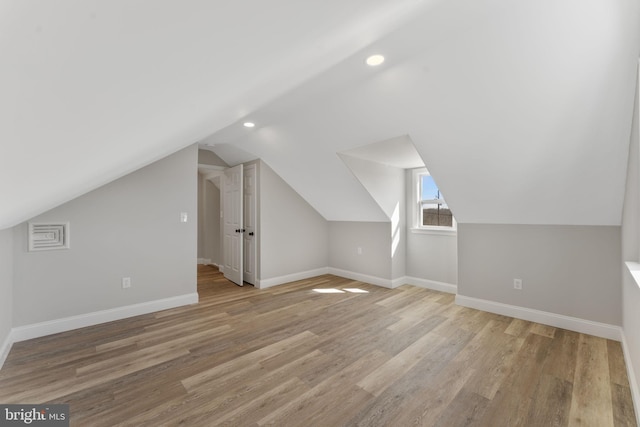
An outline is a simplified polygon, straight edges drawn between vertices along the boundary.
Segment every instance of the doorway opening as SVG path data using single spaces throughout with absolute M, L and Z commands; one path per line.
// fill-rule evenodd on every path
M 257 286 L 257 272 L 258 252 L 257 238 L 258 162 L 254 161 L 232 167 L 205 165 L 199 164 L 198 183 L 198 264 L 214 266 L 229 280 L 240 286 L 247 284 Z

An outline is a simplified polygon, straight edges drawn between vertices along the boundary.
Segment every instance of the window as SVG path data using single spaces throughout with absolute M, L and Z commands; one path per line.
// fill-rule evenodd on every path
M 456 225 L 455 220 L 443 196 L 440 192 L 432 176 L 424 169 L 415 171 L 414 179 L 417 198 L 416 203 L 416 228 L 430 229 L 435 230 L 455 230 Z

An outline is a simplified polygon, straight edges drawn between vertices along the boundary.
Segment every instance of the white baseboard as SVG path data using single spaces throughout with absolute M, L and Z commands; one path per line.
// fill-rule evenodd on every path
M 23 326 L 13 328 L 11 336 L 12 342 L 17 342 L 80 328 L 140 315 L 191 304 L 198 303 L 198 293 L 192 293 L 179 296 L 152 301 L 79 315 Z
M 622 341 L 622 328 L 618 326 L 542 311 L 528 308 L 505 304 L 497 302 L 464 296 L 457 294 L 455 300 L 456 304 L 463 306 L 534 322 L 596 336 L 617 341 Z
M 13 335 L 13 330 L 10 330 L 0 347 L 0 369 L 1 369 L 9 353 L 14 342 L 15 342 L 12 335 Z
M 328 268 L 327 267 L 311 270 L 290 274 L 267 279 L 261 279 L 256 281 L 257 288 L 261 289 L 265 289 L 270 287 L 305 279 L 322 275 L 328 274 Z
M 640 425 L 640 391 L 633 366 L 632 359 L 627 343 L 626 336 L 623 330 L 622 335 L 622 346 L 628 378 L 632 396 L 632 401 L 633 401 L 637 424 Z
M 212 260 L 211 259 L 199 258 L 197 260 L 197 264 L 201 264 L 206 265 L 212 264 Z
M 336 268 L 330 267 L 328 269 L 328 273 L 334 275 L 375 285 L 387 288 L 393 288 L 393 281 L 390 279 L 386 279 L 368 275 L 364 274 Z
M 401 277 L 394 279 L 391 280 L 391 288 L 394 289 L 400 286 L 407 284 L 409 284 L 408 281 L 408 277 L 406 276 L 402 276 L 404 277 Z
M 405 281 L 401 284 L 407 284 L 418 287 L 439 291 L 453 294 L 457 294 L 457 285 L 431 280 L 407 276 L 401 279 Z
M 404 276 L 396 279 L 386 279 L 350 271 L 329 267 L 329 273 L 334 275 L 375 285 L 387 288 L 394 289 L 405 284 L 433 290 L 456 294 L 457 292 L 457 286 L 452 284 L 425 279 L 408 276 Z

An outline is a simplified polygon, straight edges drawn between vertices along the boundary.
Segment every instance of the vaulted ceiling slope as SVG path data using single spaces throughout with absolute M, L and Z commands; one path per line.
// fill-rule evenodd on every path
M 309 2 L 290 0 L 257 1 L 251 0 L 218 1 L 204 0 L 59 0 L 52 2 L 34 0 L 0 1 L 0 229 L 9 227 L 137 169 L 210 135 L 352 54 L 402 24 L 415 13 L 429 6 L 429 2 L 410 0 L 328 0 Z
M 638 0 L 547 0 L 531 2 L 506 0 L 372 0 L 297 2 L 292 0 L 215 2 L 207 1 L 72 1 L 40 2 L 25 0 L 0 4 L 0 110 L 4 124 L 0 128 L 0 228 L 8 227 L 204 138 L 228 164 L 248 156 L 262 158 L 328 220 L 386 220 L 377 206 L 335 153 L 402 135 L 410 136 L 460 222 L 613 225 L 620 223 L 640 35 Z M 383 53 L 387 59 L 379 68 L 366 68 L 363 60 L 371 53 Z M 252 130 L 240 126 L 245 119 L 258 124 Z
M 441 3 L 317 77 L 249 116 L 259 126 L 249 131 L 235 124 L 207 139 L 208 143 L 228 144 L 263 158 L 328 220 L 375 220 L 373 211 L 357 197 L 362 189 L 335 154 L 361 145 L 408 134 L 438 184 L 459 222 L 490 223 L 615 225 L 620 223 L 637 67 L 639 11 L 637 1 L 568 0 L 533 2 L 502 0 L 454 0 Z M 385 54 L 387 61 L 376 69 L 364 67 L 364 58 L 373 52 Z

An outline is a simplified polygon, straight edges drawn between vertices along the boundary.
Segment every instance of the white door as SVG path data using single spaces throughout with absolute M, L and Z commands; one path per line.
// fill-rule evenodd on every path
M 255 235 L 256 229 L 256 202 L 257 198 L 256 179 L 256 164 L 251 164 L 244 168 L 244 202 L 243 206 L 244 216 L 244 226 L 245 232 L 243 233 L 244 249 L 244 261 L 243 265 L 244 269 L 244 281 L 250 284 L 255 285 L 256 274 L 255 270 L 256 266 L 256 239 Z
M 241 286 L 243 285 L 243 241 L 242 236 L 243 226 L 242 222 L 243 218 L 242 194 L 243 190 L 243 164 L 225 170 L 224 179 L 223 221 L 224 235 L 224 276 L 231 281 Z

